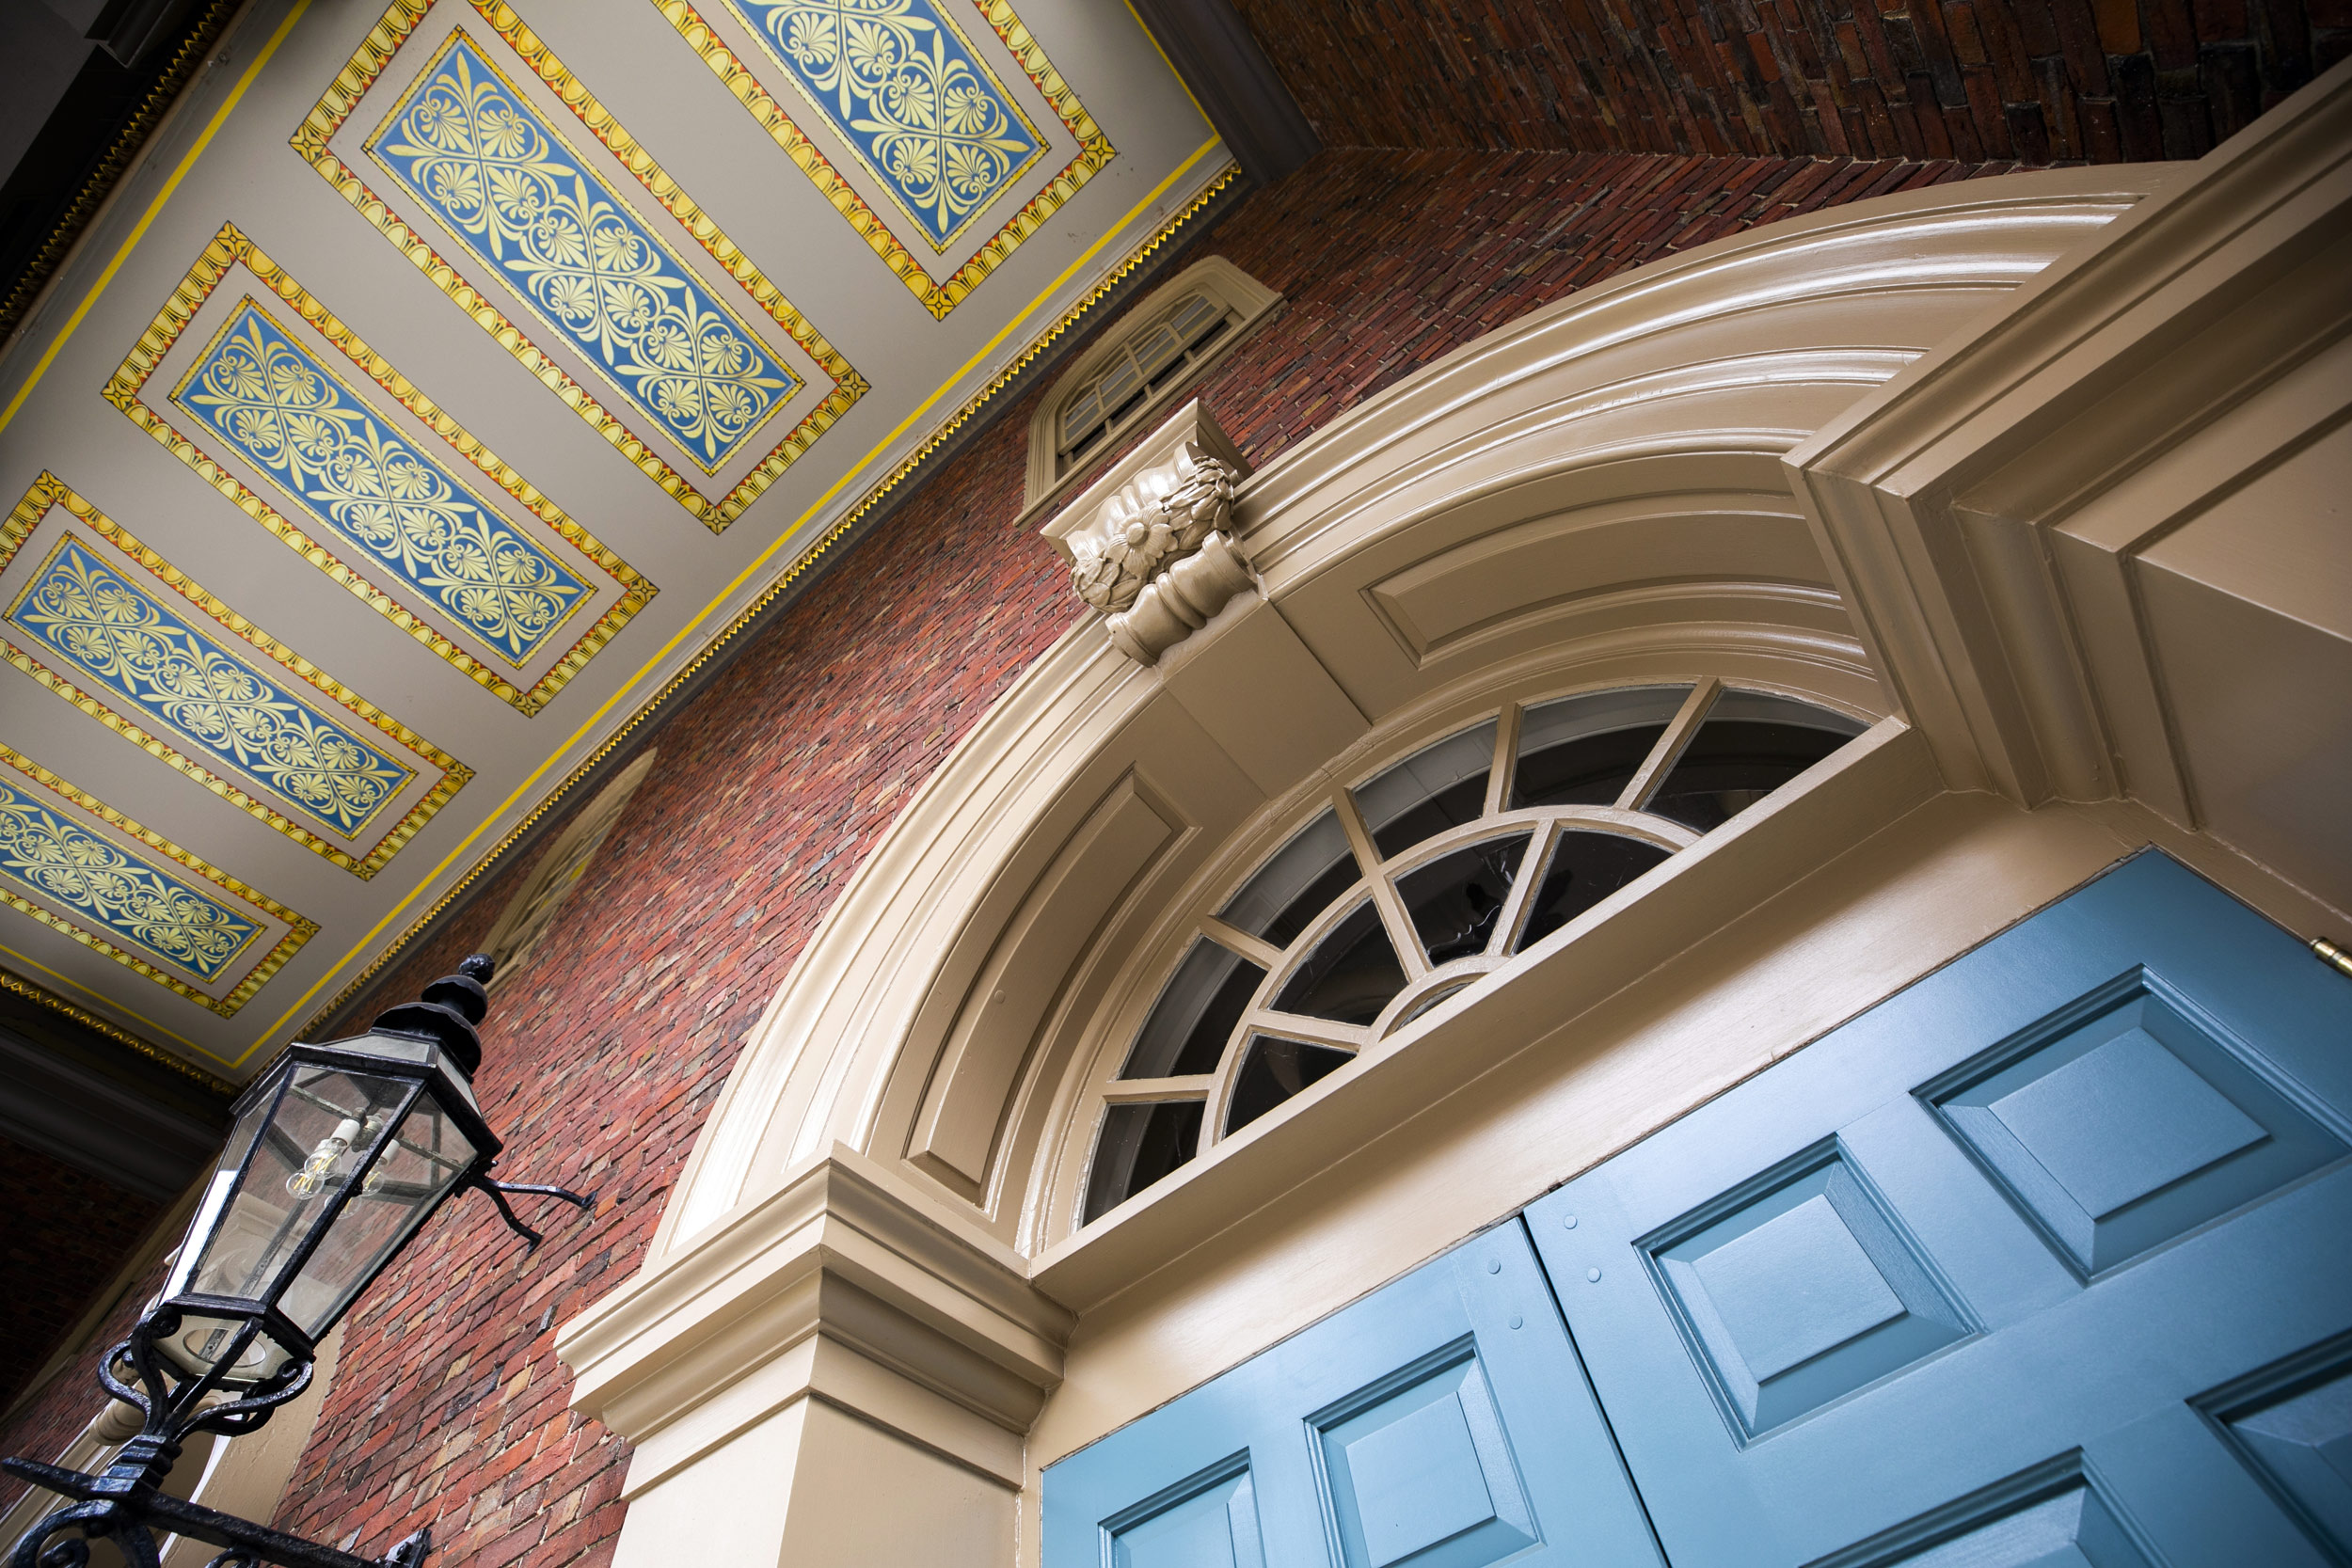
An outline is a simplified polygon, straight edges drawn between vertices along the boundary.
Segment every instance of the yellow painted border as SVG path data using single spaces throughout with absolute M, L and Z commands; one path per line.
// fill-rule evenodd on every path
M 211 1073 L 98 1015 L 6 969 L 0 969 L 0 990 L 57 1014 L 186 1077 L 215 1095 L 232 1100 L 239 1091 L 238 1086 Z M 11 949 L 0 945 L 0 952 L 47 973 L 56 974 Z M 158 1030 L 196 1050 L 203 1050 L 173 1033 Z M 220 1061 L 216 1053 L 205 1052 Z
M 134 250 L 173 194 L 310 5 L 311 0 L 296 0 L 249 64 L 163 184 L 111 259 L 0 415 L 0 432 L 5 432 Z
M 202 253 L 106 386 L 102 395 L 245 513 L 437 656 L 528 716 L 538 713 L 656 594 L 660 590 L 474 437 L 273 261 L 232 223 L 227 223 Z M 361 576 L 180 433 L 140 395 L 146 384 L 230 270 L 241 262 L 270 292 L 483 473 L 612 578 L 624 592 L 604 613 L 528 690 L 462 648 L 434 626 Z
M 920 446 L 867 489 L 855 505 L 718 633 L 688 666 L 671 677 L 452 886 L 307 1020 L 296 1037 L 313 1035 L 474 883 L 493 869 L 503 854 L 702 669 L 1017 375 L 1081 321 L 1083 317 L 1239 179 L 1239 166 L 1231 163 L 1042 331 L 1012 360 L 937 426 Z M 516 801 L 632 686 L 747 579 L 868 464 L 1130 222 L 1219 144 L 1213 136 L 1143 198 L 881 443 L 803 515 L 801 518 L 658 652 L 484 821 L 484 828 Z M 420 880 L 411 895 L 389 911 L 236 1059 L 240 1063 L 362 950 L 469 847 L 479 829 Z
M 954 0 L 942 0 L 936 13 L 989 83 L 999 94 L 1006 105 L 1020 121 L 1036 145 L 1031 154 L 1005 182 L 1006 186 L 1016 184 L 1042 159 L 1050 146 L 1048 139 L 1041 133 L 1012 94 L 1006 90 L 1003 83 L 982 54 L 973 47 L 970 40 L 946 8 Z M 945 237 L 936 241 L 931 240 L 920 218 L 908 204 L 903 196 L 873 164 L 862 149 L 850 142 L 850 151 L 866 170 L 887 192 L 894 206 L 921 232 L 921 236 L 935 255 L 944 255 L 972 226 L 997 198 L 993 198 L 972 212 Z M 821 118 L 826 114 L 824 108 L 777 53 L 774 45 L 763 27 L 753 24 L 750 18 L 738 12 L 736 18 L 754 38 L 761 51 L 778 70 L 783 71 L 797 95 Z M 1025 59 L 1024 66 L 1033 84 L 1038 81 L 1039 71 Z M 1070 117 L 1058 102 L 1055 106 L 1067 126 Z M 1076 105 L 1075 94 L 1067 94 L 1068 103 Z M 762 118 L 762 123 L 774 135 L 776 129 Z M 1006 16 L 1011 17 L 1009 6 L 1000 8 Z M 766 90 L 754 81 L 753 87 L 764 95 Z M 667 15 L 670 8 L 659 4 L 657 0 L 657 6 Z M 1018 17 L 1012 17 L 1011 25 L 1019 26 Z M 1000 39 L 1004 37 L 1004 28 L 997 28 Z M 748 99 L 739 92 L 738 97 L 748 103 Z M 1083 106 L 1078 106 L 1077 113 L 1084 115 Z M 677 25 L 677 18 L 672 17 L 673 24 Z M 1042 59 L 1042 51 L 1038 50 L 1039 57 Z M 705 55 L 706 62 L 709 63 L 709 56 Z M 1084 157 L 1083 146 L 1079 156 Z M 793 134 L 799 135 L 796 125 Z M 1045 69 L 1050 71 L 1050 62 Z
M 0 571 L 5 571 L 51 507 L 62 505 L 69 514 L 167 583 L 215 621 L 303 681 L 441 771 L 440 779 L 364 858 L 357 857 L 237 787 L 113 710 L 8 641 L 0 641 L 0 656 L 106 726 L 270 827 L 364 880 L 373 878 L 473 775 L 473 770 L 415 734 L 239 614 L 48 472 L 43 471 L 0 527 Z
M 450 298 L 617 451 L 714 533 L 723 531 L 862 396 L 870 386 L 655 161 L 508 7 L 498 0 L 469 0 L 472 7 L 708 253 L 834 382 L 834 389 L 723 497 L 706 497 L 527 338 L 487 297 L 460 277 L 329 148 L 329 143 L 436 0 L 394 0 L 294 135 L 291 146 Z
M 381 150 L 381 141 L 411 106 L 453 50 L 462 43 L 482 62 L 514 100 L 536 116 L 539 107 L 501 65 L 462 25 L 453 27 L 361 142 L 366 154 L 390 181 L 401 181 Z M 720 292 L 702 285 L 712 306 L 748 340 L 756 343 L 791 385 L 791 392 L 776 401 L 717 461 L 707 462 L 689 451 L 695 465 L 706 476 L 713 476 L 755 444 L 755 438 L 809 385 L 807 379 L 753 330 Z M 652 223 L 648 223 L 619 191 L 598 181 L 598 190 L 635 221 L 658 252 L 668 258 L 681 276 L 703 282 Z M 509 284 L 507 292 L 561 341 L 564 334 L 538 301 Z M 550 119 L 540 121 L 552 142 L 563 149 L 581 169 L 593 171 L 594 167 Z M 438 210 L 431 210 L 433 222 L 462 249 L 468 243 Z M 682 451 L 688 450 L 673 437 L 671 442 Z
M 1073 159 L 948 278 L 935 283 L 921 263 L 825 156 L 688 0 L 652 0 L 655 5 L 708 68 L 936 320 L 943 319 L 1116 156 L 1116 151 L 1007 0 L 977 0 L 983 15 L 1080 146 Z
M 111 807 L 1 741 L 0 759 L 36 783 L 152 848 L 188 871 L 288 927 L 286 933 L 226 996 L 216 999 L 123 948 L 5 889 L 0 889 L 1 901 L 226 1019 L 234 1016 L 319 929 L 317 923 L 283 906 Z

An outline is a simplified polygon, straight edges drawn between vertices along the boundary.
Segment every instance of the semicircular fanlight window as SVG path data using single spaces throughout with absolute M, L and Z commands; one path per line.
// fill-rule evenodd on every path
M 1708 681 L 1594 691 L 1506 710 L 1420 749 L 1352 787 L 1335 789 L 1323 808 L 1251 872 L 1195 930 L 1103 1099 L 1080 1221 L 1089 1223 L 1344 1068 L 1365 1048 L 1424 1017 L 1530 950 L 1554 940 L 1673 855 L 1793 780 L 1864 731 L 1863 722 L 1804 701 Z

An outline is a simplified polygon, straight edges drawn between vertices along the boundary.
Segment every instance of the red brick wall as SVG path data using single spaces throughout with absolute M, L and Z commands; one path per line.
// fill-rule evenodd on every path
M 2352 0 L 1235 0 L 1293 93 L 1329 146 L 1502 148 L 1874 157 L 2106 161 L 2196 157 L 2352 50 Z
M 619 1526 L 626 1444 L 570 1413 L 550 1330 L 615 1288 L 635 1270 L 676 1174 L 751 1026 L 841 885 L 917 785 L 1002 690 L 1077 617 L 1078 605 L 1044 542 L 1012 522 L 1021 506 L 1028 401 L 1020 402 L 815 586 L 659 731 L 660 760 L 537 949 L 495 999 L 479 1089 L 509 1144 L 508 1175 L 597 1191 L 592 1217 L 546 1206 L 549 1243 L 529 1260 L 478 1198 L 461 1199 L 379 1282 L 350 1318 L 338 1378 L 278 1521 L 285 1528 L 374 1553 L 421 1523 L 434 1527 L 437 1561 L 481 1568 L 604 1562 Z M 1200 393 L 1252 459 L 1262 462 L 1398 378 L 1511 318 L 1631 264 L 1791 213 L 1976 172 L 1959 166 L 1572 155 L 1329 152 L 1278 188 L 1250 198 L 1205 242 L 1286 295 L 1287 310 L 1222 361 Z M 478 942 L 529 867 L 518 863 L 388 975 L 377 998 L 409 996 Z
M 0 1137 L 0 1311 L 8 1329 L 0 1342 L 0 1410 L 11 1403 L 102 1288 L 109 1282 L 164 1208 L 162 1203 L 125 1191 L 11 1141 Z M 96 1411 L 96 1388 L 84 1374 L 83 1419 Z

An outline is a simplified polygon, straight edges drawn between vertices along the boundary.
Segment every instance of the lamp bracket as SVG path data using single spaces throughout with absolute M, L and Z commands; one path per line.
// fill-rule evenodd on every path
M 109 1393 L 142 1412 L 142 1430 L 124 1444 L 105 1471 L 96 1475 L 17 1458 L 0 1460 L 7 1473 L 69 1500 L 40 1522 L 8 1555 L 8 1568 L 87 1568 L 91 1539 L 110 1541 L 133 1568 L 160 1568 L 158 1536 L 183 1536 L 223 1548 L 208 1568 L 421 1568 L 430 1549 L 429 1533 L 419 1530 L 380 1560 L 364 1559 L 176 1497 L 161 1489 L 187 1437 L 205 1431 L 233 1437 L 250 1432 L 309 1386 L 314 1368 L 308 1354 L 290 1360 L 277 1372 L 220 1403 L 204 1402 L 219 1386 L 221 1367 L 234 1365 L 260 1327 L 248 1320 L 210 1372 L 187 1374 L 158 1354 L 157 1341 L 179 1331 L 182 1313 L 166 1306 L 152 1310 L 100 1361 L 99 1379 Z M 118 1373 L 127 1367 L 136 1385 Z
M 479 1189 L 489 1196 L 511 1229 L 527 1239 L 527 1256 L 535 1251 L 544 1239 L 540 1233 L 522 1223 L 507 1201 L 506 1194 L 523 1194 L 553 1197 L 584 1210 L 591 1209 L 596 1201 L 596 1194 L 582 1195 L 556 1186 L 523 1183 L 505 1183 L 491 1179 L 485 1172 L 477 1172 L 464 1184 Z

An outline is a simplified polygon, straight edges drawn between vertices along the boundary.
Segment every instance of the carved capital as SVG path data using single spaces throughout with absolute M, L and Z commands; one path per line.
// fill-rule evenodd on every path
M 1233 525 L 1233 498 L 1248 467 L 1197 403 L 1188 404 L 1046 527 L 1045 533 L 1069 558 L 1074 591 L 1083 601 L 1104 613 L 1106 637 L 1120 652 L 1148 666 L 1254 582 Z

